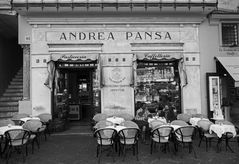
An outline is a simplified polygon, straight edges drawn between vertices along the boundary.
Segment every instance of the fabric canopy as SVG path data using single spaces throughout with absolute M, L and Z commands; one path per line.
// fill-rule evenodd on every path
M 53 54 L 52 53 L 51 58 L 50 60 L 54 61 L 69 62 L 79 62 L 94 61 L 98 60 L 98 58 L 99 54 L 93 53 L 94 54 L 90 53 L 84 53 L 80 54 L 72 53 L 66 54 L 60 53 L 58 54 Z
M 183 58 L 183 52 L 153 52 L 151 53 L 138 53 L 136 54 L 137 60 L 152 61 L 166 61 L 179 60 Z
M 230 75 L 235 81 L 236 82 L 238 83 L 239 81 L 239 57 L 216 57 L 216 59 L 220 62 Z

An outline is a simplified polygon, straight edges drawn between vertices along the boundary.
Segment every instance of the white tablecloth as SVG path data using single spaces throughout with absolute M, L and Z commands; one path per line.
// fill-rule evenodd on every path
M 157 120 L 161 121 L 165 123 L 167 123 L 167 120 L 163 117 L 154 117 L 152 118 L 148 118 L 148 123 L 151 123 L 152 121 Z
M 206 118 L 204 118 L 192 117 L 191 119 L 190 117 L 189 123 L 194 126 L 197 126 L 198 121 L 203 120 L 210 120 Z
M 0 127 L 0 135 L 4 135 L 5 132 L 12 129 L 23 129 L 23 127 L 22 126 L 18 126 L 12 125 L 10 126 L 6 126 Z
M 213 133 L 212 132 L 216 133 L 219 138 L 221 138 L 224 133 L 229 132 L 233 134 L 233 137 L 237 136 L 236 135 L 236 131 L 235 126 L 231 125 L 226 125 L 214 124 L 212 125 L 211 125 L 209 129 L 209 133 Z
M 120 124 L 125 121 L 123 118 L 119 117 L 110 117 L 105 120 L 112 122 L 114 124 Z
M 111 128 L 116 130 L 118 132 L 121 130 L 126 128 L 127 127 L 123 126 L 117 125 L 119 126 L 108 126 L 105 128 L 110 128 L 111 130 Z
M 19 119 L 24 122 L 26 122 L 30 120 L 40 120 L 40 118 L 36 117 L 27 117 Z

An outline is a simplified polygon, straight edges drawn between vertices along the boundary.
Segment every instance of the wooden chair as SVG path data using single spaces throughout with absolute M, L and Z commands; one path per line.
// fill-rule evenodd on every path
M 95 126 L 94 125 L 94 130 L 95 130 L 107 127 L 108 126 L 113 126 L 113 123 L 109 121 L 104 120 L 100 120 L 102 121 L 97 122 Z
M 153 149 L 153 145 L 154 147 L 156 143 L 159 144 L 163 144 L 164 146 L 164 151 L 166 154 L 166 149 L 167 147 L 169 151 L 169 138 L 171 134 L 171 133 L 173 130 L 173 128 L 169 126 L 162 126 L 160 127 L 156 127 L 156 128 L 152 130 L 151 137 L 151 146 L 150 153 L 152 154 Z
M 190 119 L 192 116 L 188 114 L 184 114 L 182 113 L 177 115 L 177 120 L 181 120 L 186 122 L 189 123 Z
M 48 113 L 43 113 L 37 116 L 38 118 L 39 116 L 41 123 L 42 121 L 43 126 L 41 127 L 39 131 L 43 132 L 44 134 L 45 140 L 47 140 L 47 133 L 50 137 L 51 131 L 50 126 L 52 119 L 52 115 Z
M 190 125 L 186 122 L 182 120 L 175 120 L 171 122 L 171 125 L 178 125 L 183 126 L 187 126 Z
M 201 143 L 203 140 L 204 139 L 205 139 L 206 147 L 206 151 L 208 151 L 208 143 L 209 141 L 209 146 L 211 146 L 211 140 L 214 139 L 218 139 L 217 135 L 214 133 L 210 134 L 209 131 L 210 126 L 213 124 L 211 121 L 207 120 L 200 120 L 199 122 L 198 120 L 197 126 L 198 124 L 199 136 L 200 139 L 198 147 L 200 147 Z
M 30 132 L 28 130 L 22 129 L 12 129 L 7 131 L 6 130 L 5 135 L 7 140 L 8 148 L 7 146 L 6 159 L 7 164 L 8 162 L 10 157 L 14 149 L 15 150 L 19 150 L 16 152 L 21 152 L 23 155 L 23 160 L 25 163 L 25 156 L 23 152 L 24 147 L 26 150 L 26 156 L 27 154 L 27 144 L 30 138 Z
M 166 123 L 162 121 L 158 120 L 154 120 L 149 123 L 150 124 L 152 129 L 156 129 L 154 128 L 164 125 L 166 125 Z
M 137 161 L 138 159 L 138 147 L 139 133 L 139 129 L 137 128 L 127 128 L 123 129 L 118 132 L 119 142 L 119 156 L 122 150 L 122 152 L 124 157 L 123 160 L 125 159 L 126 153 L 126 149 L 128 148 L 132 148 L 133 150 L 133 155 L 137 154 L 136 155 Z
M 195 128 L 196 127 L 192 126 L 188 125 L 190 126 L 184 126 L 179 128 L 174 131 L 175 135 L 174 135 L 176 139 L 175 141 L 176 147 L 175 145 L 176 149 L 176 153 L 178 150 L 178 145 L 181 145 L 183 149 L 186 143 L 187 145 L 188 143 L 189 151 L 190 154 L 193 149 L 194 155 L 194 157 L 197 158 L 196 153 L 193 146 L 193 139 Z
M 130 128 L 138 128 L 139 130 L 139 127 L 135 122 L 131 121 L 125 121 L 123 122 L 119 125 L 124 126 Z
M 106 148 L 110 148 L 112 154 L 113 160 L 114 162 L 114 151 L 115 137 L 117 133 L 118 132 L 114 129 L 108 128 L 99 128 L 101 129 L 97 129 L 94 133 L 94 136 L 96 136 L 97 144 L 97 153 L 98 163 L 100 163 L 102 152 L 103 152 L 103 148 L 108 147 Z

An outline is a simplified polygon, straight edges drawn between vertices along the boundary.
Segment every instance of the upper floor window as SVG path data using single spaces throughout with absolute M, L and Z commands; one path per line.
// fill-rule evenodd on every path
M 238 46 L 238 24 L 234 23 L 222 23 L 222 45 L 225 46 Z

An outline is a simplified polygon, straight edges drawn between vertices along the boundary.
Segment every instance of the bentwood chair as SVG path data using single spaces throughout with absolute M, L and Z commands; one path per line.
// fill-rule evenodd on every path
M 23 152 L 23 151 L 25 147 L 26 153 L 27 156 L 27 144 L 29 140 L 30 136 L 30 132 L 28 130 L 24 129 L 12 129 L 7 131 L 6 130 L 5 135 L 7 140 L 8 148 L 7 146 L 6 157 L 6 163 L 8 163 L 10 157 L 13 151 L 13 150 L 17 150 L 17 152 L 21 152 L 23 156 L 23 161 L 25 161 L 25 156 Z
M 99 128 L 104 128 L 108 126 L 113 126 L 113 123 L 109 121 L 104 120 L 100 120 L 102 121 L 97 122 L 95 126 L 94 125 L 94 130 L 101 129 Z
M 218 139 L 217 135 L 214 133 L 210 134 L 212 133 L 209 133 L 209 129 L 210 127 L 213 123 L 211 121 L 207 120 L 200 120 L 199 122 L 198 120 L 197 126 L 198 124 L 199 136 L 200 139 L 198 147 L 200 147 L 201 143 L 203 140 L 204 139 L 205 139 L 206 145 L 206 151 L 208 151 L 208 143 L 209 141 L 209 146 L 211 146 L 211 140 L 214 139 Z
M 21 125 L 25 122 L 23 121 L 22 121 L 19 119 L 29 117 L 29 114 L 23 113 L 18 113 L 14 115 L 13 114 L 12 121 L 15 121 L 13 122 L 17 125 Z
M 188 114 L 182 113 L 177 115 L 177 120 L 181 120 L 186 122 L 189 123 L 190 119 L 192 116 Z
M 175 120 L 171 122 L 171 125 L 176 125 L 183 126 L 187 126 L 190 125 L 186 122 L 182 120 Z
M 152 129 L 156 129 L 154 128 L 164 125 L 166 125 L 166 123 L 162 121 L 158 120 L 154 120 L 149 123 L 150 124 Z
M 98 129 L 94 132 L 94 136 L 96 136 L 97 144 L 97 153 L 98 163 L 100 163 L 102 152 L 103 152 L 103 148 L 111 148 L 108 150 L 111 150 L 112 155 L 113 159 L 114 162 L 114 149 L 115 141 L 115 137 L 117 133 L 118 132 L 114 129 L 110 128 L 102 128 Z
M 30 139 L 32 147 L 32 155 L 34 152 L 34 143 L 36 143 L 38 147 L 38 149 L 40 148 L 39 139 L 41 133 L 40 130 L 42 126 L 42 125 L 41 121 L 37 120 L 31 120 L 27 121 L 27 122 L 23 124 L 23 128 L 29 130 L 31 132 Z
M 193 146 L 193 139 L 195 128 L 196 127 L 192 126 L 188 125 L 189 126 L 184 126 L 179 128 L 175 130 L 174 135 L 176 139 L 175 140 L 175 145 L 176 143 L 175 149 L 176 147 L 176 153 L 178 150 L 178 146 L 181 145 L 183 149 L 185 146 L 185 144 L 188 144 L 189 152 L 190 154 L 192 150 L 193 150 L 195 158 L 196 158 L 196 153 Z
M 156 127 L 156 128 L 152 130 L 151 137 L 151 147 L 150 152 L 152 155 L 153 147 L 155 147 L 156 142 L 158 144 L 163 144 L 164 146 L 163 152 L 164 150 L 165 154 L 166 152 L 167 147 L 169 151 L 169 140 L 171 133 L 173 130 L 173 128 L 169 126 L 162 126 L 160 127 Z
M 138 147 L 139 133 L 139 129 L 137 128 L 125 128 L 123 129 L 118 132 L 119 142 L 119 156 L 122 150 L 122 152 L 124 157 L 123 158 L 124 161 L 126 154 L 126 149 L 129 148 L 133 149 L 133 155 L 137 154 L 136 155 L 136 159 L 138 160 Z
M 139 130 L 139 127 L 135 122 L 131 121 L 125 121 L 123 122 L 119 125 L 124 126 L 130 128 L 138 128 Z
M 39 117 L 41 122 L 42 122 L 43 126 L 41 127 L 39 131 L 43 132 L 44 134 L 45 140 L 47 140 L 47 134 L 50 136 L 51 131 L 50 126 L 52 119 L 52 115 L 48 113 L 43 113 L 37 116 Z

